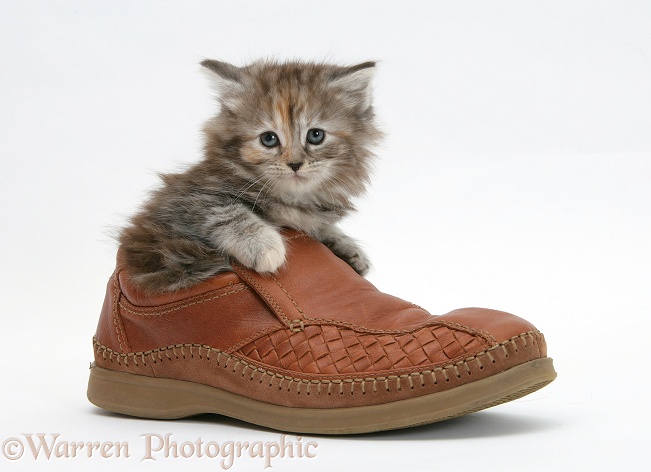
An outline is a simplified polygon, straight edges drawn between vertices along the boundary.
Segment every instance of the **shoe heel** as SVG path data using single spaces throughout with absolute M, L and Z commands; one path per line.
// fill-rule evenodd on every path
M 93 363 L 90 368 L 90 374 L 87 393 L 88 400 L 95 405 L 106 410 L 131 416 L 158 419 L 176 419 L 203 413 L 196 404 L 192 404 L 191 394 L 170 385 L 169 379 L 161 379 L 100 368 Z

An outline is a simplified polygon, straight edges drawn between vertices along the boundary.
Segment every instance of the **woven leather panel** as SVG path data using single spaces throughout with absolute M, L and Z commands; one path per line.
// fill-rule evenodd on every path
M 374 373 L 383 371 L 444 363 L 475 350 L 486 344 L 484 339 L 443 326 L 429 326 L 413 332 L 397 334 L 379 334 L 363 333 L 332 325 L 305 326 L 303 331 L 280 330 L 261 337 L 241 348 L 238 353 L 254 361 L 296 372 L 323 374 Z

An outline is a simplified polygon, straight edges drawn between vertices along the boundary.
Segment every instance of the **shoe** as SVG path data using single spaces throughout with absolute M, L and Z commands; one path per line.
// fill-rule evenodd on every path
M 118 413 L 146 418 L 171 419 L 212 412 L 285 432 L 329 434 L 352 434 L 402 428 L 450 419 L 522 397 L 550 383 L 556 376 L 543 335 L 530 323 L 509 313 L 470 307 L 434 317 L 418 306 L 381 292 L 320 243 L 299 232 L 285 232 L 287 263 L 274 275 L 262 275 L 235 263 L 232 272 L 220 274 L 206 282 L 183 291 L 149 296 L 136 288 L 125 271 L 118 251 L 117 267 L 109 282 L 93 345 L 95 357 L 90 369 L 88 398 L 94 405 Z

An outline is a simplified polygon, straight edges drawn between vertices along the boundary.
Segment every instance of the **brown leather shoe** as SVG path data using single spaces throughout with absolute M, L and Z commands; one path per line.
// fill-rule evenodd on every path
M 505 312 L 474 308 L 458 310 L 436 317 L 417 306 L 380 292 L 320 243 L 300 233 L 289 232 L 285 234 L 288 249 L 287 264 L 275 275 L 263 276 L 241 266 L 188 290 L 149 297 L 135 288 L 119 262 L 110 282 L 94 340 L 95 361 L 91 367 L 87 398 L 94 404 L 108 410 L 134 416 L 167 419 L 206 413 L 217 413 L 283 431 L 333 434 L 364 433 L 435 422 L 481 410 L 526 395 L 550 383 L 556 376 L 542 333 L 527 321 Z

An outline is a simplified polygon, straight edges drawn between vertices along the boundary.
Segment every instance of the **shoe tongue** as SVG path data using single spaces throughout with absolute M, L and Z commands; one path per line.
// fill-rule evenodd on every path
M 285 264 L 274 274 L 260 274 L 237 263 L 233 263 L 233 269 L 265 302 L 281 321 L 292 330 L 302 330 L 304 324 L 331 321 L 362 327 L 387 330 L 396 329 L 404 330 L 421 325 L 433 319 L 429 313 L 412 304 L 381 292 L 330 251 L 326 246 L 302 233 L 284 232 L 287 252 Z

